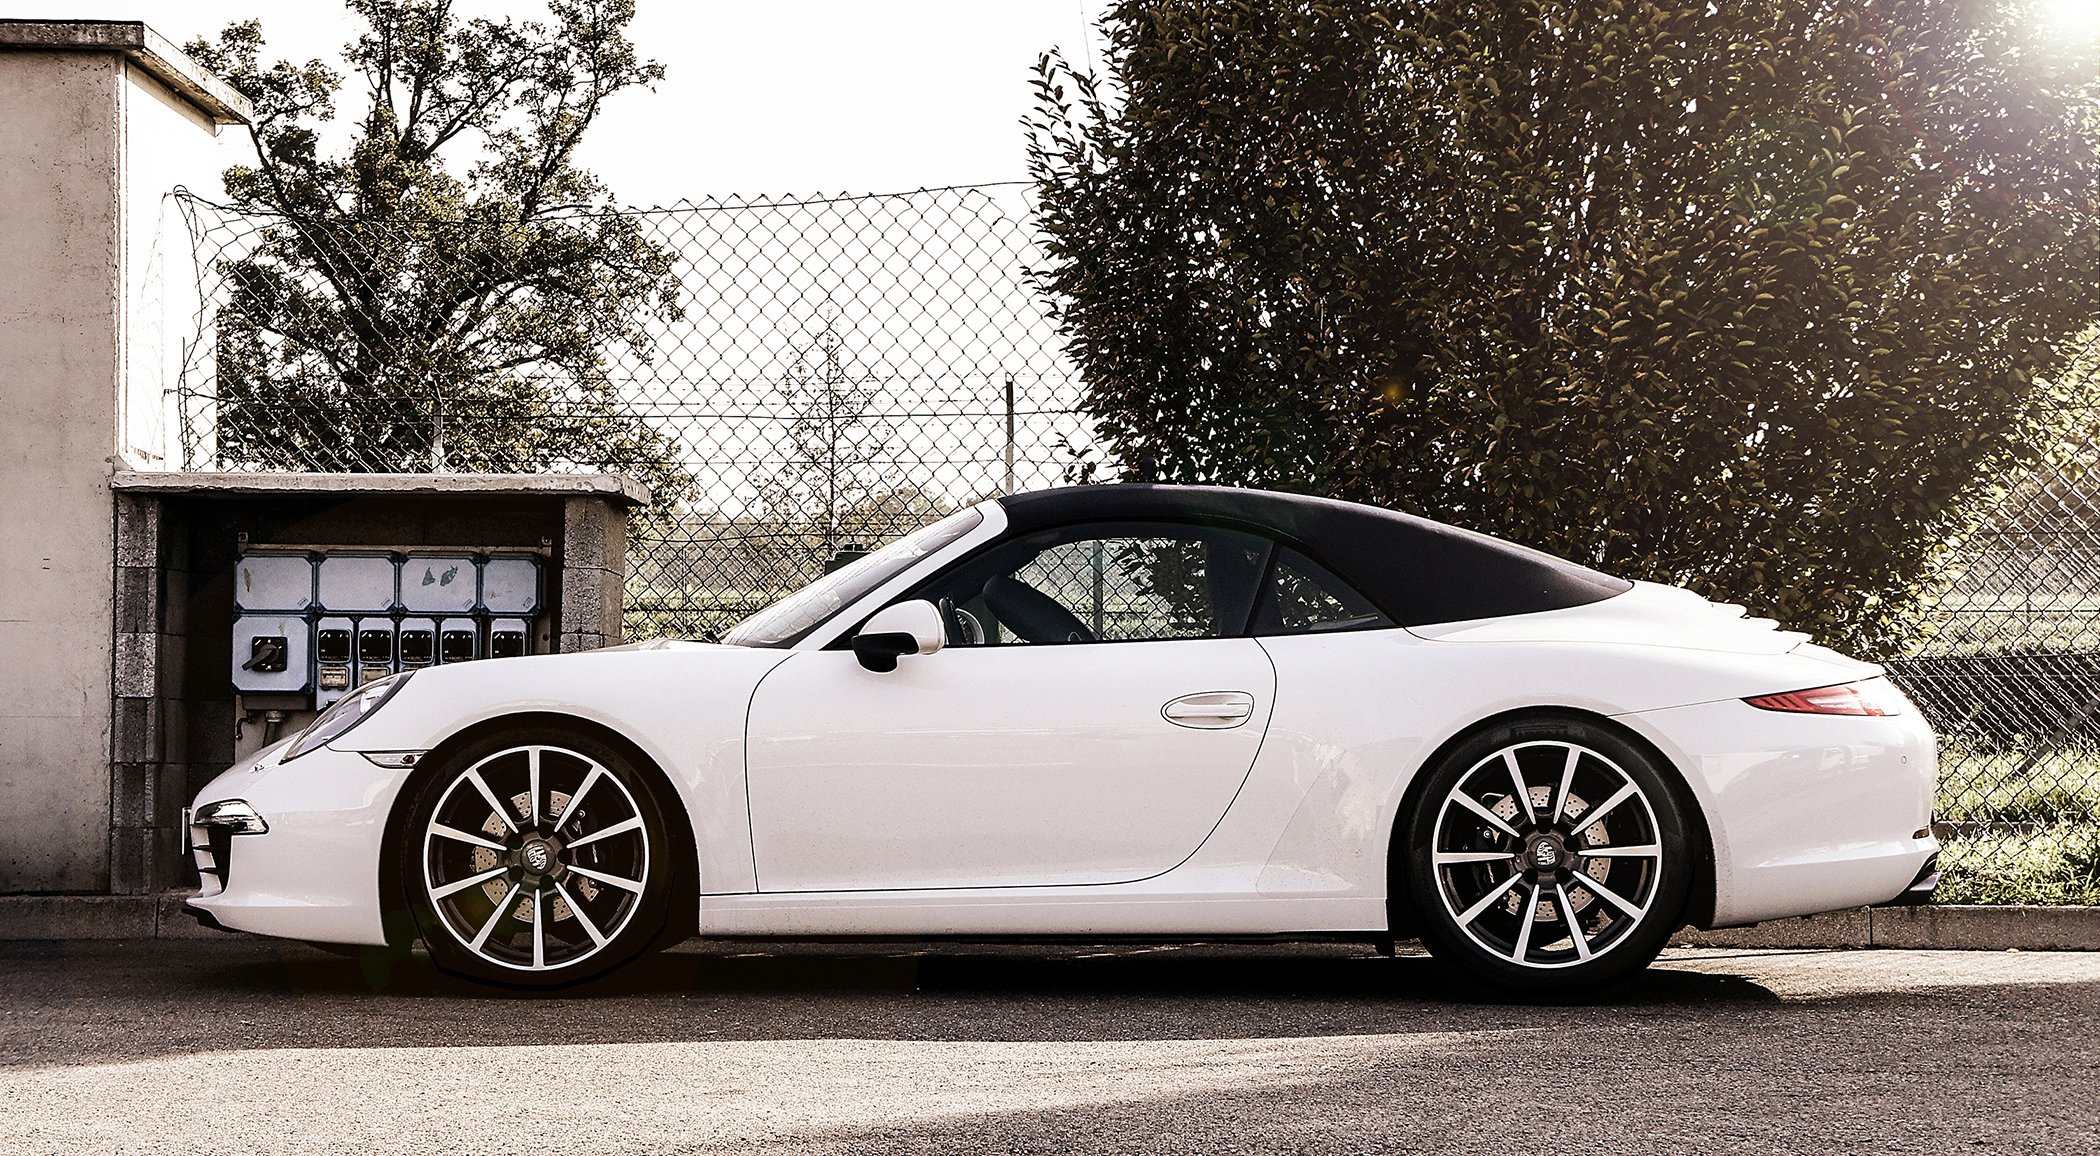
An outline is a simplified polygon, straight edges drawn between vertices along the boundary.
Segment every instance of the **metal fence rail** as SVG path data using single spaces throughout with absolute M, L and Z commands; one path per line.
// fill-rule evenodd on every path
M 627 596 L 629 634 L 707 637 L 811 579 L 840 553 L 876 544 L 983 496 L 1058 483 L 1092 444 L 1077 377 L 1027 276 L 1039 253 L 1023 187 L 1007 185 L 801 200 L 734 199 L 557 216 L 521 236 L 496 238 L 434 227 L 356 236 L 317 235 L 290 222 L 179 195 L 200 270 L 195 338 L 185 345 L 177 390 L 182 465 L 192 469 L 543 471 L 609 468 L 639 475 L 658 495 L 631 535 Z M 2100 459 L 2097 444 L 2019 485 L 1971 543 L 1895 674 L 1945 739 L 1938 810 L 1952 899 L 2100 903 L 2100 490 L 2079 463 Z M 1157 610 L 1101 594 L 1095 611 L 1157 631 Z M 583 305 L 562 312 L 538 288 L 588 276 Z M 608 269 L 583 270 L 573 255 L 592 246 L 619 255 Z
M 658 501 L 633 527 L 627 597 L 629 632 L 705 637 L 810 580 L 838 553 L 879 543 L 949 510 L 998 493 L 1055 484 L 1091 437 L 1077 405 L 1079 384 L 1027 275 L 1037 256 L 1024 188 L 1009 185 L 800 200 L 737 199 L 557 216 L 509 245 L 468 237 L 515 268 L 448 268 L 458 230 L 410 226 L 380 235 L 316 236 L 311 226 L 180 196 L 198 254 L 203 310 L 180 377 L 181 454 L 185 468 L 233 470 L 628 471 L 653 486 Z M 539 282 L 582 275 L 560 250 L 587 240 L 618 256 L 613 271 L 597 271 L 581 316 L 555 315 Z M 434 324 L 424 318 L 462 298 L 489 305 L 478 326 L 470 308 Z M 576 331 L 596 339 L 579 351 L 569 339 Z

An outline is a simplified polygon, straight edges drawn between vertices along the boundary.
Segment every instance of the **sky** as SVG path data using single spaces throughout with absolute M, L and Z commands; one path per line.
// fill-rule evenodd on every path
M 626 204 L 651 205 L 704 196 L 876 192 L 1025 179 L 1025 140 L 1019 123 L 1029 110 L 1029 70 L 1039 54 L 1056 47 L 1075 61 L 1090 59 L 1100 36 L 1089 27 L 1105 0 L 640 0 L 631 34 L 641 53 L 664 64 L 669 75 L 654 91 L 625 94 L 609 106 L 582 147 L 581 158 Z M 143 20 L 177 45 L 251 16 L 261 18 L 272 58 L 331 58 L 356 34 L 356 24 L 338 0 L 0 0 L 0 18 Z M 462 15 L 542 15 L 545 7 L 530 0 L 457 0 Z M 229 165 L 249 157 L 245 134 L 228 131 L 220 144 Z

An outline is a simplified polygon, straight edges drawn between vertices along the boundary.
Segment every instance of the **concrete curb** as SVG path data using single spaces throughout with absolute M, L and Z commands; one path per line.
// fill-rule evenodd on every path
M 0 896 L 0 940 L 48 940 L 199 939 L 227 934 L 206 928 L 182 911 L 182 903 L 195 892 L 170 892 L 157 895 L 118 896 L 38 895 Z
M 1671 942 L 1685 946 L 1759 949 L 1882 948 L 1945 950 L 2053 950 L 2100 951 L 2100 907 L 1972 906 L 1929 906 L 1913 908 L 1856 909 L 1709 932 L 1682 930 Z M 200 939 L 228 934 L 206 928 L 182 911 L 182 902 L 194 892 L 169 892 L 154 896 L 0 896 L 0 940 Z
M 2048 950 L 2100 951 L 2100 907 L 1982 906 L 1945 906 L 1863 908 L 1708 932 L 1685 929 L 1672 942 L 1687 946 L 1743 948 L 1888 948 L 1939 950 Z

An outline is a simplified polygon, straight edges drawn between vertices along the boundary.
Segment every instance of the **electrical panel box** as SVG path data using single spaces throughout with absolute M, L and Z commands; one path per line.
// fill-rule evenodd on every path
M 328 554 L 316 560 L 318 603 L 323 610 L 357 613 L 387 613 L 395 607 L 397 578 L 396 563 L 392 558 L 380 555 Z
M 468 613 L 474 610 L 479 599 L 479 576 L 473 559 L 461 557 L 412 556 L 405 559 L 402 566 L 400 600 L 404 609 L 413 613 Z
M 306 557 L 294 555 L 250 555 L 240 558 L 236 568 L 236 604 L 241 610 L 303 614 L 315 601 L 315 568 Z
M 272 710 L 324 709 L 355 688 L 403 670 L 531 653 L 543 599 L 544 567 L 538 554 L 390 554 L 367 550 L 257 551 L 244 554 L 237 561 L 231 681 L 241 695 L 269 701 Z
M 311 631 L 304 617 L 262 613 L 243 616 L 235 621 L 233 628 L 234 681 L 238 689 L 253 692 L 301 693 L 310 683 L 309 662 Z

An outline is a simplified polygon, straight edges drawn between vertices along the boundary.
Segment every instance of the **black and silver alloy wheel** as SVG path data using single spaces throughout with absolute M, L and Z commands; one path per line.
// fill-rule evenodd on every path
M 1571 724 L 1563 733 L 1537 738 L 1539 727 L 1499 728 L 1464 743 L 1430 773 L 1415 814 L 1411 887 L 1426 946 L 1488 983 L 1520 989 L 1571 988 L 1599 984 L 1649 963 L 1679 922 L 1689 878 L 1685 823 L 1674 793 L 1650 757 L 1612 733 Z
M 401 841 L 403 883 L 423 938 L 439 967 L 478 979 L 528 986 L 564 983 L 602 973 L 652 945 L 664 927 L 667 865 L 662 817 L 646 782 L 620 753 L 577 736 L 533 734 L 463 752 L 424 781 Z

